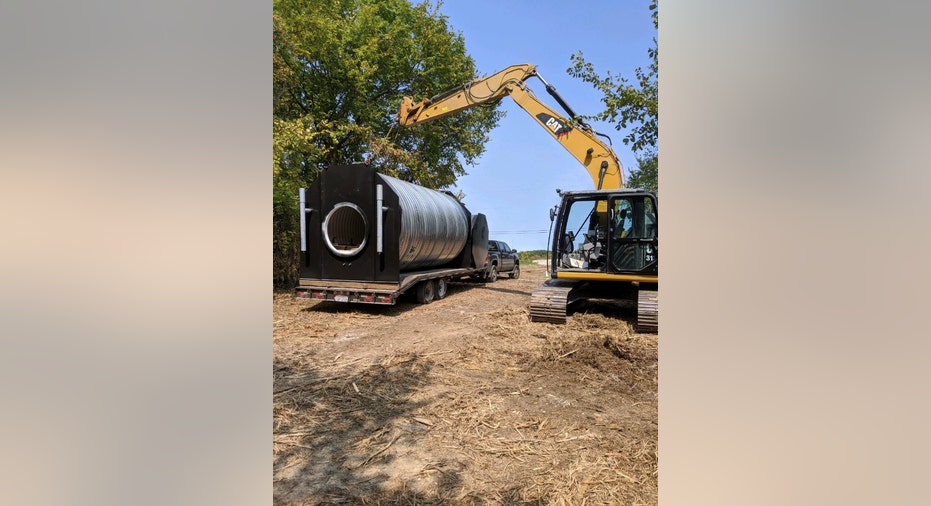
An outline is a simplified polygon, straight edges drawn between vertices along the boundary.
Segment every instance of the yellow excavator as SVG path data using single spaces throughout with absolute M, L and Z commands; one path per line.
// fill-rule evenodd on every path
M 407 127 L 455 113 L 477 105 L 491 105 L 508 95 L 585 167 L 592 178 L 595 190 L 559 191 L 560 204 L 549 212 L 553 230 L 548 269 L 552 277 L 531 293 L 530 320 L 557 323 L 566 323 L 570 305 L 581 300 L 604 300 L 626 305 L 637 305 L 637 329 L 644 332 L 658 332 L 658 209 L 656 196 L 648 191 L 625 188 L 622 165 L 610 145 L 601 141 L 598 137 L 610 138 L 595 131 L 574 112 L 550 84 L 545 81 L 532 64 L 513 65 L 490 76 L 479 78 L 425 100 L 415 103 L 411 97 L 404 97 L 398 115 L 399 124 Z M 525 82 L 534 76 L 544 84 L 546 90 L 568 114 L 569 120 L 537 98 Z

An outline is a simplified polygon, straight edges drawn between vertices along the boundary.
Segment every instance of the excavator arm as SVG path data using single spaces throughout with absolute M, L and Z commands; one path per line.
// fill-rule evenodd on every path
M 540 76 L 532 63 L 511 66 L 490 76 L 479 78 L 431 98 L 414 104 L 412 97 L 404 96 L 398 115 L 399 123 L 403 126 L 411 126 L 458 112 L 477 105 L 489 105 L 509 96 L 584 166 L 592 178 L 596 189 L 616 189 L 624 187 L 623 171 L 619 160 L 611 147 L 598 138 L 599 134 L 579 118 L 558 94 L 555 89 Z M 525 83 L 531 77 L 536 77 L 543 82 L 548 92 L 566 111 L 573 121 L 568 120 L 538 99 Z

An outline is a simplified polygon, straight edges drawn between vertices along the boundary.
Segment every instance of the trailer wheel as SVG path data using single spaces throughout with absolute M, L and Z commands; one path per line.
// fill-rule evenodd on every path
M 489 270 L 487 274 L 486 273 L 485 281 L 489 283 L 495 282 L 498 276 L 497 266 L 493 263 Z
M 435 292 L 436 299 L 444 299 L 448 292 L 448 280 L 445 278 L 440 278 L 436 280 L 436 294 Z
M 416 292 L 417 301 L 422 304 L 428 304 L 434 300 L 436 290 L 435 289 L 435 285 L 433 280 L 428 280 L 418 283 Z

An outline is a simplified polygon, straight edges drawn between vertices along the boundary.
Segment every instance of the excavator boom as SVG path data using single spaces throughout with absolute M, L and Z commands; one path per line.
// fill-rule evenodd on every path
M 509 92 L 507 85 L 523 82 L 530 77 L 536 75 L 536 67 L 531 64 L 520 64 L 511 66 L 490 76 L 479 78 L 447 91 L 429 99 L 425 99 L 415 104 L 411 97 L 404 97 L 398 116 L 399 122 L 402 126 L 413 126 L 420 123 L 456 113 L 476 105 L 493 103 L 504 97 Z
M 600 140 L 597 133 L 588 125 L 580 120 L 553 88 L 538 74 L 533 64 L 520 64 L 511 66 L 490 76 L 479 78 L 431 98 L 415 103 L 411 97 L 404 97 L 398 115 L 399 123 L 403 126 L 410 126 L 459 112 L 470 107 L 495 103 L 508 95 L 587 169 L 592 179 L 596 189 L 615 189 L 624 188 L 623 170 L 619 160 L 611 147 Z M 531 77 L 536 77 L 543 82 L 547 90 L 567 112 L 572 120 L 567 119 L 538 99 L 524 82 Z

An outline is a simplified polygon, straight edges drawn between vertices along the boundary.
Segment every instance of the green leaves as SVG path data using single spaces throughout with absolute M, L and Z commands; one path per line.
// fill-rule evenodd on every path
M 645 189 L 656 194 L 658 191 L 658 157 L 655 151 L 653 151 L 637 157 L 638 167 L 632 170 L 627 182 L 627 187 Z
M 304 157 L 316 164 L 347 163 L 373 159 L 400 173 L 421 173 L 421 184 L 430 182 L 443 186 L 452 184 L 457 176 L 464 174 L 463 162 L 470 163 L 483 152 L 488 131 L 495 126 L 498 117 L 494 111 L 469 111 L 431 128 L 393 129 L 402 95 L 430 96 L 476 77 L 475 63 L 466 53 L 463 36 L 450 30 L 446 18 L 427 2 L 414 6 L 404 0 L 274 0 L 274 97 L 276 166 Z M 417 151 L 418 159 L 404 154 L 404 150 Z M 286 155 L 295 150 L 303 156 Z
M 630 132 L 622 140 L 635 152 L 656 148 L 658 132 L 657 118 L 658 112 L 658 72 L 655 54 L 656 50 L 652 49 L 653 62 L 647 70 L 640 68 L 635 69 L 635 84 L 631 84 L 628 79 L 610 72 L 603 79 L 595 70 L 593 65 L 585 60 L 581 51 L 571 55 L 572 66 L 566 71 L 572 76 L 589 83 L 604 94 L 602 101 L 607 106 L 605 110 L 595 115 L 595 119 L 614 123 L 617 130 L 629 128 Z

